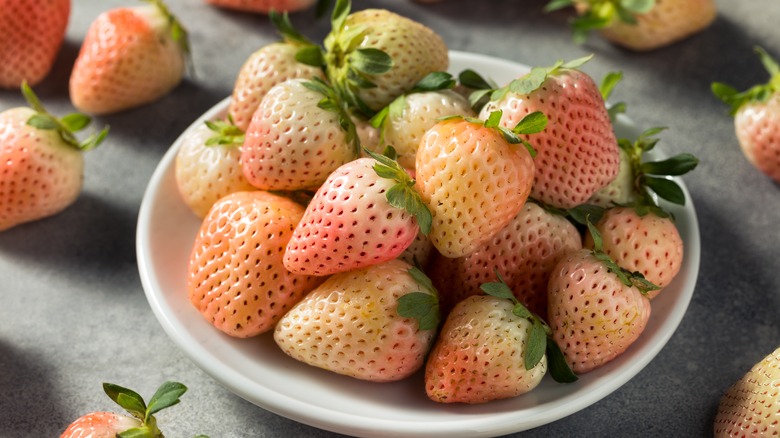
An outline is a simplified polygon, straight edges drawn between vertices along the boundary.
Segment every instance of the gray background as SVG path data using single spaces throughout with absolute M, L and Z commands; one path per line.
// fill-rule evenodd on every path
M 701 158 L 701 165 L 685 179 L 698 213 L 702 243 L 701 271 L 695 294 L 680 327 L 660 354 L 631 381 L 598 403 L 564 419 L 515 436 L 708 436 L 721 393 L 754 363 L 780 345 L 780 230 L 780 188 L 749 165 L 739 150 L 726 108 L 710 94 L 709 84 L 716 79 L 743 89 L 768 78 L 751 47 L 758 44 L 780 57 L 780 7 L 775 0 L 719 1 L 719 17 L 707 31 L 682 43 L 652 53 L 638 54 L 622 51 L 593 36 L 585 46 L 573 46 L 566 21 L 569 13 L 543 14 L 544 0 L 447 1 L 436 5 L 422 5 L 400 0 L 355 0 L 356 8 L 383 7 L 421 21 L 441 34 L 451 49 L 488 54 L 531 65 L 548 65 L 557 59 L 572 59 L 592 52 L 597 56 L 584 69 L 598 79 L 609 71 L 622 70 L 626 76 L 613 98 L 627 102 L 630 117 L 643 127 L 668 126 L 661 143 L 667 152 L 691 152 Z M 0 232 L 0 437 L 58 436 L 70 421 L 89 411 L 114 409 L 99 387 L 103 380 L 123 384 L 148 397 L 165 378 L 182 381 L 190 387 L 181 405 L 158 416 L 170 438 L 204 433 L 216 437 L 331 437 L 338 436 L 269 413 L 228 392 L 185 357 L 161 329 L 144 296 L 137 270 L 134 239 L 138 209 L 149 178 L 166 149 L 195 118 L 230 93 L 239 67 L 252 51 L 278 38 L 265 17 L 218 10 L 199 0 L 169 0 L 169 5 L 190 30 L 197 75 L 151 106 L 96 119 L 99 125 L 111 124 L 110 140 L 86 156 L 85 188 L 77 202 L 59 216 Z M 65 44 L 49 77 L 35 90 L 55 115 L 72 111 L 66 88 L 69 73 L 89 23 L 102 11 L 134 1 L 75 0 Z M 319 41 L 329 25 L 308 11 L 291 17 L 299 30 Z M 17 91 L 0 91 L 0 110 L 24 104 Z

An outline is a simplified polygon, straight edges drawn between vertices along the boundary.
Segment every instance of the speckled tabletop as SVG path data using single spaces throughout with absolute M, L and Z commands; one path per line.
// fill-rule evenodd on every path
M 613 97 L 628 104 L 631 118 L 644 126 L 668 126 L 661 139 L 667 152 L 690 152 L 702 159 L 698 169 L 684 178 L 698 214 L 702 244 L 700 276 L 687 313 L 668 343 L 647 367 L 623 386 L 596 403 L 562 419 L 512 436 L 629 436 L 690 437 L 710 435 L 719 395 L 754 363 L 780 345 L 780 187 L 750 166 L 739 151 L 728 111 L 709 91 L 711 81 L 722 81 L 743 89 L 767 78 L 752 49 L 756 44 L 780 56 L 780 10 L 774 0 L 718 1 L 719 17 L 707 31 L 671 47 L 645 54 L 629 53 L 594 37 L 584 47 L 572 44 L 564 13 L 544 14 L 544 0 L 449 1 L 428 5 L 398 0 L 355 0 L 356 8 L 385 7 L 422 22 L 439 32 L 452 50 L 483 53 L 531 65 L 548 65 L 557 59 L 573 59 L 592 52 L 596 56 L 584 69 L 595 77 L 620 69 L 625 78 Z M 230 93 L 239 67 L 251 52 L 278 38 L 266 17 L 219 10 L 199 0 L 168 0 L 169 7 L 190 30 L 196 74 L 164 98 L 149 106 L 95 119 L 112 127 L 108 142 L 87 154 L 84 190 L 73 206 L 56 216 L 0 233 L 0 437 L 57 437 L 70 421 L 89 411 L 114 409 L 99 387 L 105 381 L 119 383 L 148 395 L 166 378 L 181 381 L 190 388 L 180 406 L 159 415 L 169 438 L 203 433 L 215 437 L 334 437 L 339 435 L 278 416 L 236 396 L 195 365 L 162 330 L 143 292 L 136 261 L 136 224 L 143 193 L 158 162 L 174 140 L 196 118 Z M 66 81 L 89 23 L 103 10 L 134 3 L 114 0 L 75 0 L 65 42 L 51 74 L 35 90 L 53 113 L 72 112 Z M 328 25 L 309 11 L 291 17 L 301 31 L 314 39 L 323 37 Z M 24 104 L 18 91 L 0 91 L 0 111 Z

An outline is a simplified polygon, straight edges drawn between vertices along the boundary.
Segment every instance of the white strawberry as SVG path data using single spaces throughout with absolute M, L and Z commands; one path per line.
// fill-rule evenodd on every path
M 244 174 L 253 186 L 266 190 L 313 190 L 320 186 L 336 168 L 356 158 L 360 153 L 355 129 L 330 88 L 319 79 L 307 80 L 298 78 L 285 81 L 272 87 L 263 98 L 254 115 L 245 135 L 241 158 Z
M 287 269 L 296 273 L 321 276 L 360 268 L 384 262 L 399 256 L 415 241 L 420 231 L 427 233 L 430 228 L 430 214 L 413 188 L 414 182 L 394 161 L 386 157 L 373 154 L 371 158 L 360 158 L 344 165 L 335 170 L 321 186 L 307 206 L 304 216 L 294 231 L 285 251 L 284 262 Z
M 396 259 L 361 269 L 335 274 L 310 293 L 281 319 L 274 332 L 274 340 L 286 354 L 309 365 L 359 379 L 381 382 L 394 381 L 406 378 L 422 367 L 434 339 L 439 318 L 435 291 L 421 272 L 402 260 Z
M 273 86 L 292 78 L 311 79 L 315 77 L 324 78 L 324 73 L 321 68 L 298 61 L 297 57 L 300 52 L 310 48 L 315 45 L 294 29 L 287 16 L 272 12 L 269 17 L 282 37 L 282 41 L 267 44 L 250 55 L 240 69 L 233 87 L 232 97 L 229 104 L 228 111 L 234 122 L 242 131 L 246 131 L 253 115 L 263 97 Z
M 548 322 L 551 328 L 553 338 L 561 349 L 570 367 L 577 374 L 587 373 L 604 365 L 624 353 L 639 337 L 645 329 L 651 313 L 650 301 L 644 293 L 657 287 L 644 279 L 641 275 L 632 274 L 622 269 L 601 250 L 601 241 L 597 230 L 588 222 L 590 234 L 594 236 L 594 250 L 583 249 L 569 253 L 554 268 L 548 283 Z
M 369 117 L 402 94 L 412 89 L 414 85 L 429 73 L 448 70 L 449 58 L 447 46 L 438 34 L 423 24 L 384 9 L 367 9 L 350 13 L 351 4 L 350 0 L 337 0 L 332 17 L 332 29 L 324 41 L 325 53 L 324 58 L 328 78 L 344 99 L 352 108 Z
M 176 155 L 175 166 L 175 174 L 178 191 L 186 205 L 200 218 L 205 217 L 212 205 L 221 198 L 233 192 L 253 190 L 254 188 L 245 178 L 240 161 L 241 152 L 240 148 L 244 138 L 240 129 L 228 121 L 207 121 L 193 130 L 187 132 Z
M 450 89 L 455 86 L 455 81 L 450 74 L 442 72 L 436 72 L 428 75 L 415 85 L 411 92 L 402 95 L 397 98 L 370 120 L 379 130 L 381 140 L 377 146 L 382 147 L 389 144 L 397 151 L 399 164 L 408 169 L 414 169 L 417 149 L 425 133 L 442 118 L 452 116 L 472 117 L 476 115 L 472 109 L 468 100 L 462 95 Z
M 74 203 L 81 192 L 84 175 L 84 161 L 82 152 L 92 149 L 101 143 L 108 132 L 107 127 L 99 133 L 81 141 L 74 135 L 92 122 L 88 116 L 76 113 L 57 118 L 47 112 L 40 101 L 27 84 L 23 83 L 22 92 L 30 107 L 12 108 L 0 113 L 0 161 L 2 168 L 0 175 L 0 231 L 28 222 L 55 215 Z

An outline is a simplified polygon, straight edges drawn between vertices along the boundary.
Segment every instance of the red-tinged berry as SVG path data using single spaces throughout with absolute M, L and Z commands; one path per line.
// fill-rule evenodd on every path
M 226 334 L 240 338 L 252 337 L 271 330 L 281 317 L 321 281 L 317 278 L 288 272 L 282 262 L 285 249 L 295 227 L 303 214 L 304 208 L 290 199 L 263 191 L 235 192 L 216 202 L 204 219 L 193 245 L 188 267 L 187 288 L 190 301 L 207 321 Z
M 0 231 L 28 222 L 55 215 L 74 203 L 81 192 L 84 175 L 83 152 L 99 145 L 107 135 L 107 129 L 84 140 L 77 139 L 75 134 L 89 125 L 90 117 L 76 113 L 59 118 L 49 114 L 27 84 L 23 84 L 22 91 L 30 106 L 13 108 L 0 113 Z
M 479 112 L 482 119 L 495 110 L 503 111 L 502 125 L 506 127 L 514 126 L 526 115 L 537 111 L 549 116 L 545 130 L 527 139 L 532 143 L 537 153 L 535 157 L 536 177 L 531 196 L 545 204 L 564 209 L 572 208 L 585 202 L 598 190 L 610 183 L 617 175 L 620 163 L 618 147 L 609 115 L 599 88 L 590 76 L 578 69 L 588 58 L 582 58 L 565 63 L 560 61 L 548 68 L 538 67 L 491 94 L 491 99 Z
M 26 81 L 31 87 L 42 81 L 50 72 L 62 45 L 70 14 L 71 0 L 42 1 L 38 0 L 0 0 L 0 88 L 17 89 Z
M 156 101 L 177 86 L 184 76 L 189 50 L 187 33 L 182 25 L 169 11 L 161 0 L 145 0 L 150 4 L 112 9 L 99 15 L 90 25 L 70 77 L 70 97 L 73 105 L 81 111 L 92 114 L 108 114 L 136 107 Z

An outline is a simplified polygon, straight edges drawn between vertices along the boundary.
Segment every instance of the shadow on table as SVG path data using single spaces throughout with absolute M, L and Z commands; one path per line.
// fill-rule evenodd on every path
M 13 227 L 0 233 L 0 253 L 12 254 L 16 258 L 24 258 L 26 263 L 38 265 L 44 264 L 63 272 L 74 272 L 104 269 L 114 270 L 121 267 L 135 265 L 135 229 L 137 212 L 131 211 L 88 192 L 82 192 L 76 202 L 57 215 Z
M 47 362 L 45 356 L 7 343 L 7 340 L 0 339 L 0 389 L 3 395 L 0 399 L 0 423 L 3 429 L 2 435 L 14 437 L 47 437 L 58 436 L 70 421 L 61 407 L 62 399 L 55 394 L 56 388 L 52 379 L 55 374 L 55 365 Z

